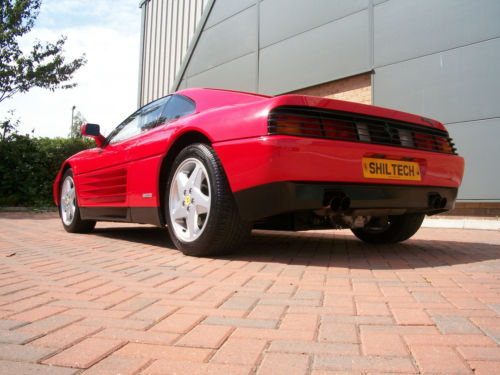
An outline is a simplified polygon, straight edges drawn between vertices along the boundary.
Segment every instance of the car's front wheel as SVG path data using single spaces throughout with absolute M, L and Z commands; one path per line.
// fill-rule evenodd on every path
M 59 211 L 63 226 L 65 230 L 71 233 L 88 233 L 94 229 L 96 222 L 91 220 L 82 220 L 80 217 L 80 212 L 77 199 L 75 183 L 74 182 L 72 170 L 68 168 L 63 176 L 60 188 L 60 200 Z
M 166 214 L 168 229 L 175 246 L 186 255 L 205 256 L 230 252 L 239 247 L 249 235 L 251 227 L 249 223 L 242 220 L 239 214 L 220 161 L 212 148 L 205 144 L 193 144 L 183 149 L 176 158 L 173 164 L 165 191 Z
M 384 217 L 380 217 L 374 218 L 363 227 L 352 229 L 352 231 L 356 237 L 368 243 L 378 244 L 381 243 L 395 243 L 405 241 L 414 235 L 420 227 L 426 215 L 414 213 L 416 214 L 408 214 Z

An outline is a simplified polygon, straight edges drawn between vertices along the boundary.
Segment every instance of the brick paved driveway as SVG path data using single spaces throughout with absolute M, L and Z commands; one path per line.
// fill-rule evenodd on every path
M 367 246 L 358 241 L 347 231 L 297 233 L 255 232 L 247 248 L 233 256 L 218 259 L 186 257 L 172 248 L 167 231 L 151 227 L 100 223 L 91 235 L 70 235 L 63 231 L 56 214 L 4 214 L 0 214 L 0 374 L 7 374 L 274 374 L 305 374 L 322 375 L 367 373 L 500 374 L 500 232 L 422 229 L 414 239 L 395 246 Z

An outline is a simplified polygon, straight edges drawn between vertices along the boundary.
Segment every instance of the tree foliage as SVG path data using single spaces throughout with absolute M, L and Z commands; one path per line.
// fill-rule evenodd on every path
M 0 103 L 18 93 L 26 92 L 35 87 L 52 90 L 73 88 L 76 84 L 70 82 L 76 70 L 87 62 L 84 55 L 67 63 L 63 55 L 63 49 L 66 38 L 62 37 L 54 43 L 43 43 L 36 40 L 30 50 L 23 52 L 19 44 L 23 36 L 32 30 L 41 5 L 41 0 L 0 0 Z M 91 148 L 95 144 L 87 139 L 78 138 L 64 139 L 35 138 L 19 134 L 17 128 L 20 120 L 14 119 L 14 111 L 9 111 L 9 117 L 0 123 L 0 206 L 38 206 L 53 205 L 52 185 L 62 163 L 70 156 L 84 149 Z M 78 120 L 74 123 L 80 127 L 84 116 L 77 112 Z
M 13 110 L 9 110 L 8 112 L 9 116 L 4 120 L 0 123 L 0 141 L 2 141 L 7 140 L 10 135 L 13 134 L 17 133 L 17 128 L 19 125 L 19 119 L 14 119 L 14 115 L 15 111 Z
M 71 130 L 69 136 L 71 138 L 83 138 L 82 134 L 81 133 L 82 126 L 86 123 L 86 119 L 79 110 L 73 117 Z
M 85 55 L 66 64 L 63 54 L 63 49 L 66 38 L 62 37 L 54 43 L 43 43 L 37 40 L 28 53 L 23 53 L 19 45 L 19 39 L 32 29 L 39 12 L 41 0 L 0 0 L 0 84 L 0 102 L 11 97 L 17 93 L 27 92 L 34 87 L 38 87 L 53 90 L 60 88 L 65 89 L 74 87 L 76 83 L 64 83 L 71 80 L 75 71 L 86 63 Z
M 94 142 L 88 139 L 74 138 L 67 139 L 59 138 L 52 139 L 48 138 L 33 138 L 27 135 L 22 135 L 15 133 L 10 133 L 4 140 L 0 140 L 0 206 L 54 206 L 52 187 L 57 174 L 63 162 L 70 156 L 82 150 L 95 146 Z

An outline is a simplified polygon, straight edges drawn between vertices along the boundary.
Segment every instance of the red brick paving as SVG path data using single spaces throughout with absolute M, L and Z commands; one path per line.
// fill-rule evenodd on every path
M 291 375 L 376 374 L 492 374 L 500 372 L 500 231 L 422 229 L 411 241 L 391 246 L 369 246 L 357 240 L 347 230 L 300 233 L 255 231 L 247 247 L 234 255 L 222 258 L 194 258 L 184 256 L 173 248 L 167 231 L 147 226 L 107 223 L 98 223 L 96 231 L 87 235 L 69 234 L 64 231 L 56 214 L 1 213 L 0 218 L 0 367 L 1 374 L 240 374 L 250 375 L 281 374 Z

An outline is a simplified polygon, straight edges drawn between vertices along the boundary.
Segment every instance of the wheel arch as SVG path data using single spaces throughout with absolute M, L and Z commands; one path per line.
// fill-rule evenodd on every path
M 68 169 L 72 168 L 72 167 L 69 161 L 65 161 L 60 170 L 57 177 L 57 182 L 55 185 L 54 194 L 56 206 L 60 206 L 60 193 L 62 181 L 62 178 Z
M 207 136 L 200 132 L 196 131 L 189 131 L 179 136 L 173 143 L 168 150 L 160 166 L 160 173 L 158 183 L 158 189 L 160 201 L 160 221 L 164 226 L 166 223 L 166 219 L 164 215 L 165 205 L 165 197 L 164 190 L 166 186 L 171 167 L 176 157 L 180 152 L 184 148 L 191 144 L 200 143 L 211 145 L 212 141 Z

